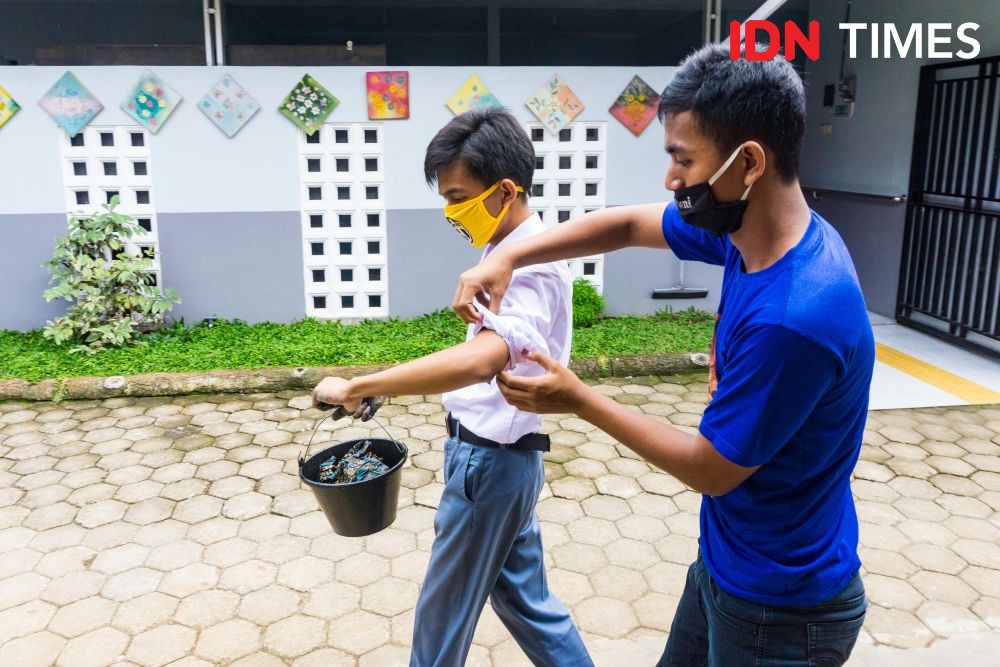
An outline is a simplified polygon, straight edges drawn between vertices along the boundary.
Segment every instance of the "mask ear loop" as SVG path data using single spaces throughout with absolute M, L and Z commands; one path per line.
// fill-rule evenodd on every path
M 515 196 L 510 203 L 504 205 L 496 217 L 497 220 L 502 221 L 508 210 L 513 204 L 517 197 L 517 193 L 524 193 L 524 188 L 515 184 Z M 485 199 L 481 203 L 485 210 Z M 499 188 L 502 181 L 497 184 L 496 188 Z M 489 212 L 487 209 L 487 215 Z
M 741 145 L 735 150 L 725 162 L 708 181 L 709 186 L 713 185 L 730 166 L 735 160 L 743 146 Z

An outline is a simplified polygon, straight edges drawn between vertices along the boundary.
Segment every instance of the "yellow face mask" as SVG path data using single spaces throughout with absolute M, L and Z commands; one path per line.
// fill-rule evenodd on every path
M 505 205 L 496 217 L 491 215 L 483 202 L 500 187 L 499 181 L 477 197 L 460 203 L 445 206 L 444 211 L 446 219 L 454 229 L 475 247 L 482 247 L 489 241 L 499 226 L 511 205 Z M 517 186 L 516 191 L 524 193 L 523 187 Z

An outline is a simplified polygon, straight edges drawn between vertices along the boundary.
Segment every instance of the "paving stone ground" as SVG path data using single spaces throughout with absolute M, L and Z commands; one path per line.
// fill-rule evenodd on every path
M 241 665 L 405 665 L 416 603 L 433 536 L 432 517 L 442 490 L 444 416 L 438 396 L 397 398 L 379 412 L 390 431 L 410 447 L 397 520 L 391 528 L 365 539 L 336 537 L 297 476 L 296 461 L 319 416 L 302 393 L 0 404 L 0 665 Z M 991 664 L 1000 650 L 1000 408 L 972 407 L 871 412 L 853 485 L 861 524 L 860 551 L 871 606 L 853 663 L 860 664 Z M 695 557 L 700 496 L 669 476 L 654 469 L 602 432 L 575 417 L 553 416 L 545 420 L 554 444 L 546 459 L 547 482 L 539 506 L 551 586 L 570 608 L 598 665 L 653 664 L 660 653 L 690 561 Z M 693 432 L 705 405 L 705 384 L 687 378 L 646 378 L 603 381 L 598 390 L 647 414 Z M 488 606 L 479 624 L 468 665 L 530 664 Z M 316 444 L 368 436 L 375 425 L 325 422 Z

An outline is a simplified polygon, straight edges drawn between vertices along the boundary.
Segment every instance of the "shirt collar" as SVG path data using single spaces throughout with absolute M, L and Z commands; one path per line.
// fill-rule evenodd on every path
M 484 258 L 497 248 L 509 243 L 513 243 L 530 237 L 545 231 L 545 227 L 537 212 L 533 212 L 530 216 L 521 223 L 499 243 L 495 245 L 491 244 L 487 245 L 483 255 Z

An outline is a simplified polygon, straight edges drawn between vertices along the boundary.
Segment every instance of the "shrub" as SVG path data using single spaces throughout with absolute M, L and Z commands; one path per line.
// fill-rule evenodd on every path
M 573 321 L 574 327 L 591 327 L 603 313 L 605 308 L 605 299 L 597 290 L 592 283 L 583 278 L 577 278 L 573 284 Z
M 104 211 L 92 216 L 70 216 L 67 236 L 57 238 L 54 256 L 44 264 L 51 274 L 50 282 L 58 283 L 43 294 L 47 301 L 61 299 L 71 302 L 66 314 L 46 323 L 43 336 L 60 345 L 70 342 L 78 343 L 70 352 L 93 353 L 103 348 L 120 346 L 137 340 L 141 331 L 162 323 L 164 313 L 180 302 L 172 290 L 163 291 L 152 285 L 149 271 L 153 260 L 127 252 L 124 244 L 140 231 L 132 217 L 115 212 L 118 196 L 102 207 Z

